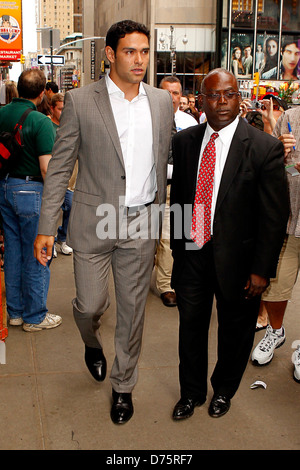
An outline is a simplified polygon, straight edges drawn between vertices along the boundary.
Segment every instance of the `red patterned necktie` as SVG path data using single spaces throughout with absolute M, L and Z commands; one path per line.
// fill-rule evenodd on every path
M 215 140 L 219 134 L 214 132 L 204 150 L 202 157 L 198 177 L 192 219 L 191 238 L 200 248 L 211 238 L 211 209 L 213 190 L 214 175 L 215 169 L 216 153 Z

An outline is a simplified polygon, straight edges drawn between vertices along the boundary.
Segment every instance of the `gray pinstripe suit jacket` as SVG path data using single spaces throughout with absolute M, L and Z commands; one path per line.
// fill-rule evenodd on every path
M 125 170 L 121 147 L 104 78 L 95 83 L 76 90 L 72 90 L 66 94 L 64 107 L 51 160 L 50 160 L 45 183 L 38 234 L 51 235 L 56 235 L 58 214 L 77 158 L 78 158 L 78 173 L 71 214 L 69 222 L 67 242 L 75 250 L 87 253 L 98 253 L 113 247 L 114 239 L 99 240 L 96 234 L 96 226 L 100 219 L 96 214 L 96 210 L 99 205 L 104 203 L 113 205 L 116 210 L 116 220 L 119 221 L 119 196 L 125 196 Z M 167 179 L 166 174 L 170 140 L 174 116 L 172 103 L 169 93 L 164 90 L 157 89 L 144 84 L 149 101 L 152 116 L 153 138 L 153 146 L 158 189 L 157 198 L 160 204 L 165 201 Z M 141 159 L 144 151 L 141 147 Z

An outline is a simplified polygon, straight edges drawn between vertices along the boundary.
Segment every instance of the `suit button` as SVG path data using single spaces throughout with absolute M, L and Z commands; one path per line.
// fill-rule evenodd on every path
M 123 175 L 122 174 L 121 179 L 125 180 L 126 177 Z

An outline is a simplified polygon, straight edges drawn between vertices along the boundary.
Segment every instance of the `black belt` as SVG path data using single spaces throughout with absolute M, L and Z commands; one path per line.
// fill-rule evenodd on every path
M 43 183 L 43 179 L 40 175 L 40 177 L 36 176 L 28 176 L 16 175 L 8 174 L 7 177 L 9 177 L 19 179 L 31 181 L 35 182 L 39 182 Z
M 154 200 L 153 201 L 142 205 L 129 207 L 126 207 L 127 213 L 127 215 L 133 215 L 137 212 L 140 212 L 145 208 L 153 204 Z
M 172 179 L 167 179 L 167 185 L 170 185 L 172 181 Z

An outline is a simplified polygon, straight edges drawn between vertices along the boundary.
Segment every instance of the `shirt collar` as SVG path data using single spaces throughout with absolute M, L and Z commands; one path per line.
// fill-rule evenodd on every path
M 123 91 L 116 85 L 114 81 L 110 78 L 109 73 L 107 73 L 105 77 L 108 93 L 110 95 L 117 93 L 119 94 L 124 98 L 125 96 Z M 146 92 L 142 82 L 140 82 L 139 88 L 139 92 L 138 96 L 142 95 L 146 95 Z
M 218 131 L 219 137 L 223 145 L 228 145 L 231 141 L 235 132 L 236 129 L 239 122 L 239 117 L 237 116 L 234 121 L 225 127 Z M 206 130 L 208 135 L 208 139 L 210 139 L 211 135 L 215 132 L 216 132 L 207 122 L 207 128 Z

